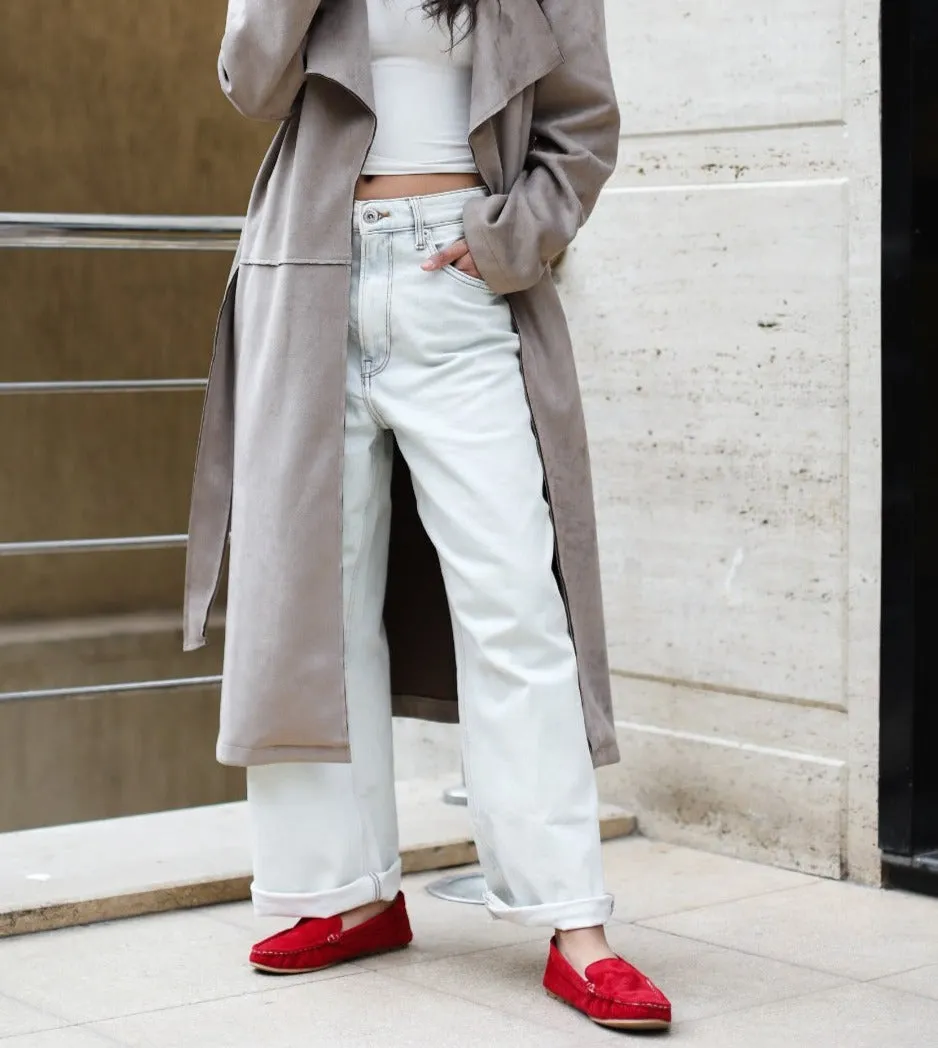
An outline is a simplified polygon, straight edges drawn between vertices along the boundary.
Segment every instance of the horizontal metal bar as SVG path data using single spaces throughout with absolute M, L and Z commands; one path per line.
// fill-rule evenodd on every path
M 76 248 L 158 250 L 202 250 L 231 251 L 236 248 L 244 220 L 234 216 L 169 216 L 21 213 L 0 213 L 0 248 Z
M 149 251 L 234 252 L 238 245 L 238 238 L 230 237 L 207 240 L 159 237 L 140 237 L 72 234 L 68 235 L 40 234 L 35 236 L 5 237 L 0 229 L 0 249 L 16 249 L 43 250 L 48 249 Z
M 31 556 L 86 552 L 113 552 L 131 550 L 157 550 L 183 547 L 187 544 L 188 536 L 184 534 L 175 535 L 146 536 L 119 538 L 26 542 L 0 543 L 0 557 L 9 556 Z
M 66 688 L 44 689 L 8 692 L 0 692 L 0 703 L 91 697 L 141 692 L 167 691 L 219 686 L 222 680 L 220 676 L 201 677 L 135 682 Z
M 240 232 L 244 221 L 241 217 L 226 215 L 161 215 L 127 214 L 20 212 L 0 212 L 0 226 L 37 227 L 53 229 L 112 231 L 120 232 L 139 231 L 209 233 L 225 233 Z
M 184 379 L 144 380 L 117 380 L 26 382 L 0 383 L 0 395 L 55 394 L 133 392 L 149 392 L 200 391 L 206 389 L 206 379 Z

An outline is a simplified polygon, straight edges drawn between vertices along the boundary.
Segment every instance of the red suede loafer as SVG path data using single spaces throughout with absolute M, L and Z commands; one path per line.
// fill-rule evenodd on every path
M 250 962 L 256 970 L 276 974 L 298 974 L 311 972 L 362 957 L 402 949 L 412 941 L 412 935 L 403 894 L 399 893 L 389 908 L 359 926 L 343 930 L 341 917 L 301 919 L 294 927 L 259 942 L 251 949 Z
M 671 1022 L 671 1005 L 665 995 L 634 967 L 621 958 L 600 960 L 587 967 L 585 979 L 570 965 L 552 939 L 544 981 L 545 988 L 550 995 L 581 1011 L 597 1024 L 608 1027 L 629 1030 L 667 1029 Z

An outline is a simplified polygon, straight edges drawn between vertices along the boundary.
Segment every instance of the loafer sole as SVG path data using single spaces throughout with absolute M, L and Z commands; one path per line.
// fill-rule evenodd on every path
M 250 965 L 257 971 L 267 974 L 282 976 L 308 974 L 349 963 L 353 963 L 358 959 L 400 951 L 408 947 L 411 943 L 404 943 L 399 945 L 391 946 L 385 948 L 363 952 L 353 956 L 305 968 L 283 968 L 270 966 L 254 961 L 249 961 Z
M 655 1019 L 636 1019 L 606 1020 L 596 1019 L 553 992 L 545 990 L 549 997 L 579 1012 L 595 1024 L 608 1028 L 626 1030 L 642 1030 L 649 1031 L 670 1029 L 671 1022 L 667 1020 Z
M 649 1031 L 658 1030 L 665 1030 L 669 1029 L 671 1024 L 667 1021 L 651 1019 L 637 1020 L 601 1020 L 589 1018 L 596 1024 L 607 1028 L 629 1030 L 645 1030 Z

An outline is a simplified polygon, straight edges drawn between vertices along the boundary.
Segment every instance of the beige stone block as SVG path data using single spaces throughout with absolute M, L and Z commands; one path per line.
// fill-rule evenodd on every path
M 846 389 L 845 290 L 845 195 L 841 183 L 610 192 L 562 265 L 560 280 L 574 332 L 593 454 L 612 665 L 617 671 L 734 691 L 760 693 L 843 706 L 844 690 Z
M 843 116 L 843 0 L 783 0 L 773 6 L 682 0 L 664 5 L 650 0 L 609 0 L 607 7 L 610 46 L 623 117 L 625 135 L 735 127 L 757 127 L 837 121 Z
M 668 186 L 699 186 L 811 180 L 844 176 L 847 172 L 847 136 L 843 127 L 835 124 L 759 128 L 742 130 L 724 129 L 705 133 L 643 135 L 623 138 L 620 144 L 619 163 L 609 188 Z
M 623 757 L 621 764 L 601 771 L 601 793 L 636 812 L 645 835 L 679 844 L 715 850 L 735 857 L 771 863 L 808 873 L 837 878 L 842 875 L 843 821 L 847 776 L 843 762 L 786 750 L 637 723 L 618 722 L 618 738 Z
M 220 905 L 250 898 L 251 866 L 247 804 L 237 802 L 0 835 L 0 938 L 173 910 L 211 906 L 214 917 L 253 927 L 249 907 Z M 396 784 L 402 863 L 406 874 L 473 864 L 477 859 L 467 808 L 443 804 L 441 780 L 414 780 Z M 604 841 L 634 833 L 635 819 L 617 807 L 601 805 L 600 828 Z
M 668 730 L 712 737 L 731 742 L 799 752 L 812 757 L 845 760 L 849 744 L 849 717 L 845 711 L 826 705 L 742 692 L 729 692 L 618 672 L 613 675 L 612 684 L 615 716 L 619 721 L 644 724 Z
M 878 832 L 880 575 L 882 498 L 881 427 L 882 394 L 881 367 L 881 270 L 882 266 L 880 128 L 881 109 L 879 44 L 880 4 L 875 0 L 845 0 L 846 47 L 844 69 L 846 94 L 850 100 L 848 121 L 849 207 L 851 228 L 848 253 L 850 308 L 849 313 L 850 364 L 849 373 L 849 488 L 848 543 L 850 554 L 848 609 L 847 687 L 851 734 L 849 756 L 851 774 L 847 818 L 847 865 L 852 878 L 877 885 L 882 877 Z M 930 298 L 935 281 L 929 281 L 924 292 Z
M 119 918 L 245 896 L 250 866 L 245 804 L 220 804 L 199 808 L 60 826 L 1 835 L 0 843 L 0 936 Z M 237 879 L 241 893 L 232 897 L 227 885 Z M 214 897 L 207 890 L 198 896 L 199 884 L 214 884 Z
M 251 864 L 246 803 L 223 804 L 12 833 L 0 837 L 0 936 L 23 933 L 249 898 Z M 466 808 L 442 804 L 442 783 L 434 781 L 398 783 L 398 806 L 402 851 L 406 870 L 435 869 L 477 861 Z M 623 813 L 605 809 L 608 824 L 618 823 L 619 832 L 631 832 L 634 822 L 622 829 Z

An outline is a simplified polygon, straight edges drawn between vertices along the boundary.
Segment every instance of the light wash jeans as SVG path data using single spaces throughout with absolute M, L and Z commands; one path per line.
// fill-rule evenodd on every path
M 355 204 L 353 270 L 348 351 L 343 546 L 347 697 L 352 764 L 275 764 L 247 769 L 254 858 L 253 898 L 257 914 L 296 918 L 330 916 L 373 901 L 394 899 L 401 881 L 393 767 L 388 655 L 382 617 L 388 554 L 392 433 L 410 467 L 421 520 L 440 557 L 455 637 L 463 756 L 472 822 L 487 886 L 486 903 L 492 915 L 530 926 L 565 929 L 604 924 L 612 912 L 612 897 L 604 892 L 596 786 L 581 709 L 576 662 L 562 599 L 552 569 L 555 536 L 543 490 L 543 472 L 520 371 L 519 344 L 507 301 L 455 268 L 428 273 L 420 268 L 433 252 L 463 237 L 462 210 L 473 190 L 416 198 Z

